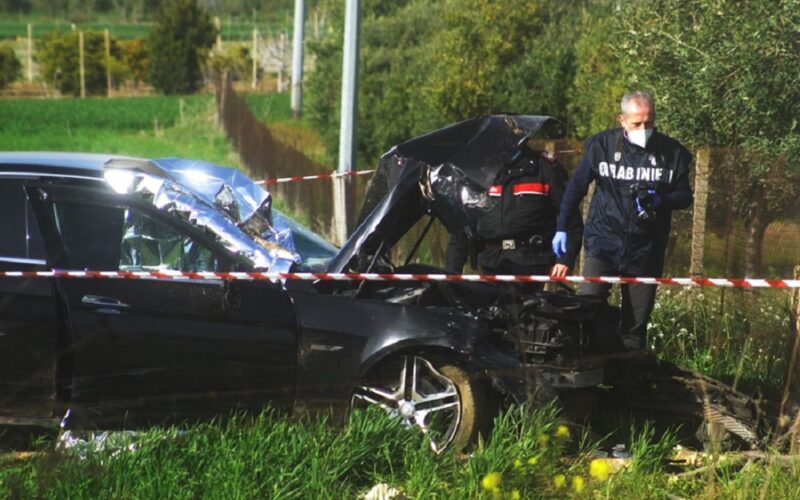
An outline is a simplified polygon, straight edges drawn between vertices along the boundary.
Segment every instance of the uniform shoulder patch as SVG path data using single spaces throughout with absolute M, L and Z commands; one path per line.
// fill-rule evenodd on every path
M 546 160 L 552 163 L 556 162 L 556 158 L 554 154 L 552 152 L 546 151 L 539 151 L 539 155 Z

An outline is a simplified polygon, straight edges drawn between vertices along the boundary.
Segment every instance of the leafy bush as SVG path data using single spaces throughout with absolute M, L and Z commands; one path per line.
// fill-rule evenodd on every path
M 214 51 L 208 59 L 208 67 L 211 73 L 217 75 L 221 75 L 227 71 L 233 80 L 250 80 L 252 75 L 252 69 L 253 61 L 248 47 L 241 44 L 231 44 L 222 51 Z M 264 70 L 259 65 L 257 69 L 259 79 Z
M 4 44 L 0 46 L 0 89 L 5 88 L 10 83 L 19 78 L 22 66 L 13 49 L 10 45 Z
M 54 32 L 43 36 L 40 42 L 36 54 L 37 59 L 41 66 L 46 81 L 51 82 L 60 92 L 65 94 L 80 95 L 80 63 L 79 32 L 74 31 L 65 33 Z M 105 38 L 103 32 L 87 31 L 84 34 L 84 63 L 86 95 L 105 95 L 107 89 Z M 119 58 L 119 49 L 116 39 L 110 38 L 110 49 L 112 60 L 116 62 Z M 118 73 L 120 67 L 116 65 Z
M 123 41 L 119 42 L 120 59 L 127 69 L 130 77 L 136 85 L 143 83 L 148 77 L 150 67 L 148 47 L 145 40 L 137 38 L 137 39 Z

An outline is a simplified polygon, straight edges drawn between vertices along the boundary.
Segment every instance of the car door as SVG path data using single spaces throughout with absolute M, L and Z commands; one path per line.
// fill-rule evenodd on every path
M 296 367 L 296 335 L 293 307 L 283 287 L 267 281 L 232 283 L 218 279 L 82 279 L 58 278 L 57 287 L 66 305 L 74 350 L 73 400 L 90 419 L 110 424 L 130 425 L 163 422 L 168 418 L 191 419 L 229 413 L 231 409 L 258 410 L 266 403 L 285 409 L 292 405 Z M 47 227 L 47 247 L 65 269 L 109 271 L 164 270 L 189 271 L 228 271 L 236 260 L 208 235 L 134 197 L 125 197 L 100 188 L 39 186 L 36 206 L 42 227 Z
M 52 280 L 15 277 L 0 277 L 0 423 L 36 423 L 35 419 L 46 419 L 52 416 L 56 394 L 56 377 L 59 323 Z M 0 178 L 0 271 L 41 271 L 47 269 L 43 242 L 24 188 L 24 177 Z

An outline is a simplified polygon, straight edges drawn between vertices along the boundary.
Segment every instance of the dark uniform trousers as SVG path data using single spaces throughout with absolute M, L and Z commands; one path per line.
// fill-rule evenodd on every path
M 626 348 L 630 350 L 637 350 L 645 348 L 647 326 L 655 301 L 657 285 L 641 284 L 621 285 L 622 314 L 620 329 L 620 336 Z M 583 275 L 587 277 L 604 276 L 618 276 L 623 275 L 616 267 L 599 258 L 585 256 Z M 604 283 L 582 283 L 580 289 L 581 294 L 597 296 L 607 302 L 612 285 Z

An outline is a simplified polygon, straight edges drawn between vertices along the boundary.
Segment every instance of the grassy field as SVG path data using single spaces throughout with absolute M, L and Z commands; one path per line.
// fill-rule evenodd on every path
M 239 158 L 215 122 L 215 104 L 213 95 L 195 95 L 191 96 L 154 96 L 108 99 L 104 98 L 74 99 L 0 99 L 0 150 L 13 151 L 66 151 L 122 154 L 146 158 L 179 157 L 204 160 L 227 166 L 242 168 Z M 292 123 L 289 96 L 285 94 L 248 94 L 246 99 L 260 119 L 276 126 L 276 130 L 287 137 L 301 137 L 310 133 L 303 124 Z M 279 198 L 273 200 L 277 209 L 289 211 Z M 321 150 L 320 142 L 312 133 L 309 141 Z
M 0 495 L 4 498 L 161 498 L 169 499 L 214 498 L 301 498 L 326 499 L 361 498 L 376 485 L 395 488 L 409 498 L 457 499 L 478 498 L 797 498 L 800 493 L 800 461 L 776 461 L 770 455 L 748 462 L 736 456 L 702 455 L 704 469 L 675 462 L 675 437 L 670 432 L 657 436 L 648 425 L 623 429 L 631 458 L 620 472 L 613 472 L 620 463 L 599 458 L 599 452 L 608 451 L 615 441 L 590 438 L 588 432 L 563 424 L 554 409 L 547 407 L 532 411 L 516 408 L 496 418 L 493 438 L 477 446 L 469 456 L 447 453 L 437 456 L 430 452 L 420 434 L 388 419 L 380 409 L 354 415 L 345 429 L 335 429 L 318 420 L 287 420 L 267 411 L 256 419 L 234 418 L 224 423 L 201 424 L 187 429 L 174 428 L 156 429 L 137 436 L 123 437 L 102 451 L 80 446 L 63 453 L 52 452 L 52 442 L 40 441 L 41 452 L 20 460 L 11 455 L 0 458 Z
M 232 166 L 239 166 L 238 159 L 214 121 L 214 97 L 208 94 L 181 97 L 150 96 L 137 98 L 39 99 L 0 100 L 0 150 L 78 151 L 116 153 L 147 157 L 177 156 L 202 159 Z M 254 94 L 247 97 L 261 119 L 272 122 L 287 121 L 290 115 L 288 95 Z
M 220 33 L 223 40 L 232 41 L 247 41 L 252 40 L 252 31 L 255 24 L 261 34 L 290 30 L 291 20 L 287 12 L 279 12 L 269 16 L 261 16 L 255 23 L 251 20 L 224 18 L 220 18 Z M 34 37 L 38 37 L 46 33 L 72 30 L 73 23 L 65 19 L 58 19 L 36 16 L 8 16 L 0 19 L 0 40 L 27 37 L 27 25 L 31 23 Z M 107 28 L 113 37 L 120 39 L 148 38 L 150 29 L 153 25 L 152 21 L 136 22 L 125 22 L 113 17 L 102 17 L 98 19 L 74 24 L 79 29 L 101 31 Z

